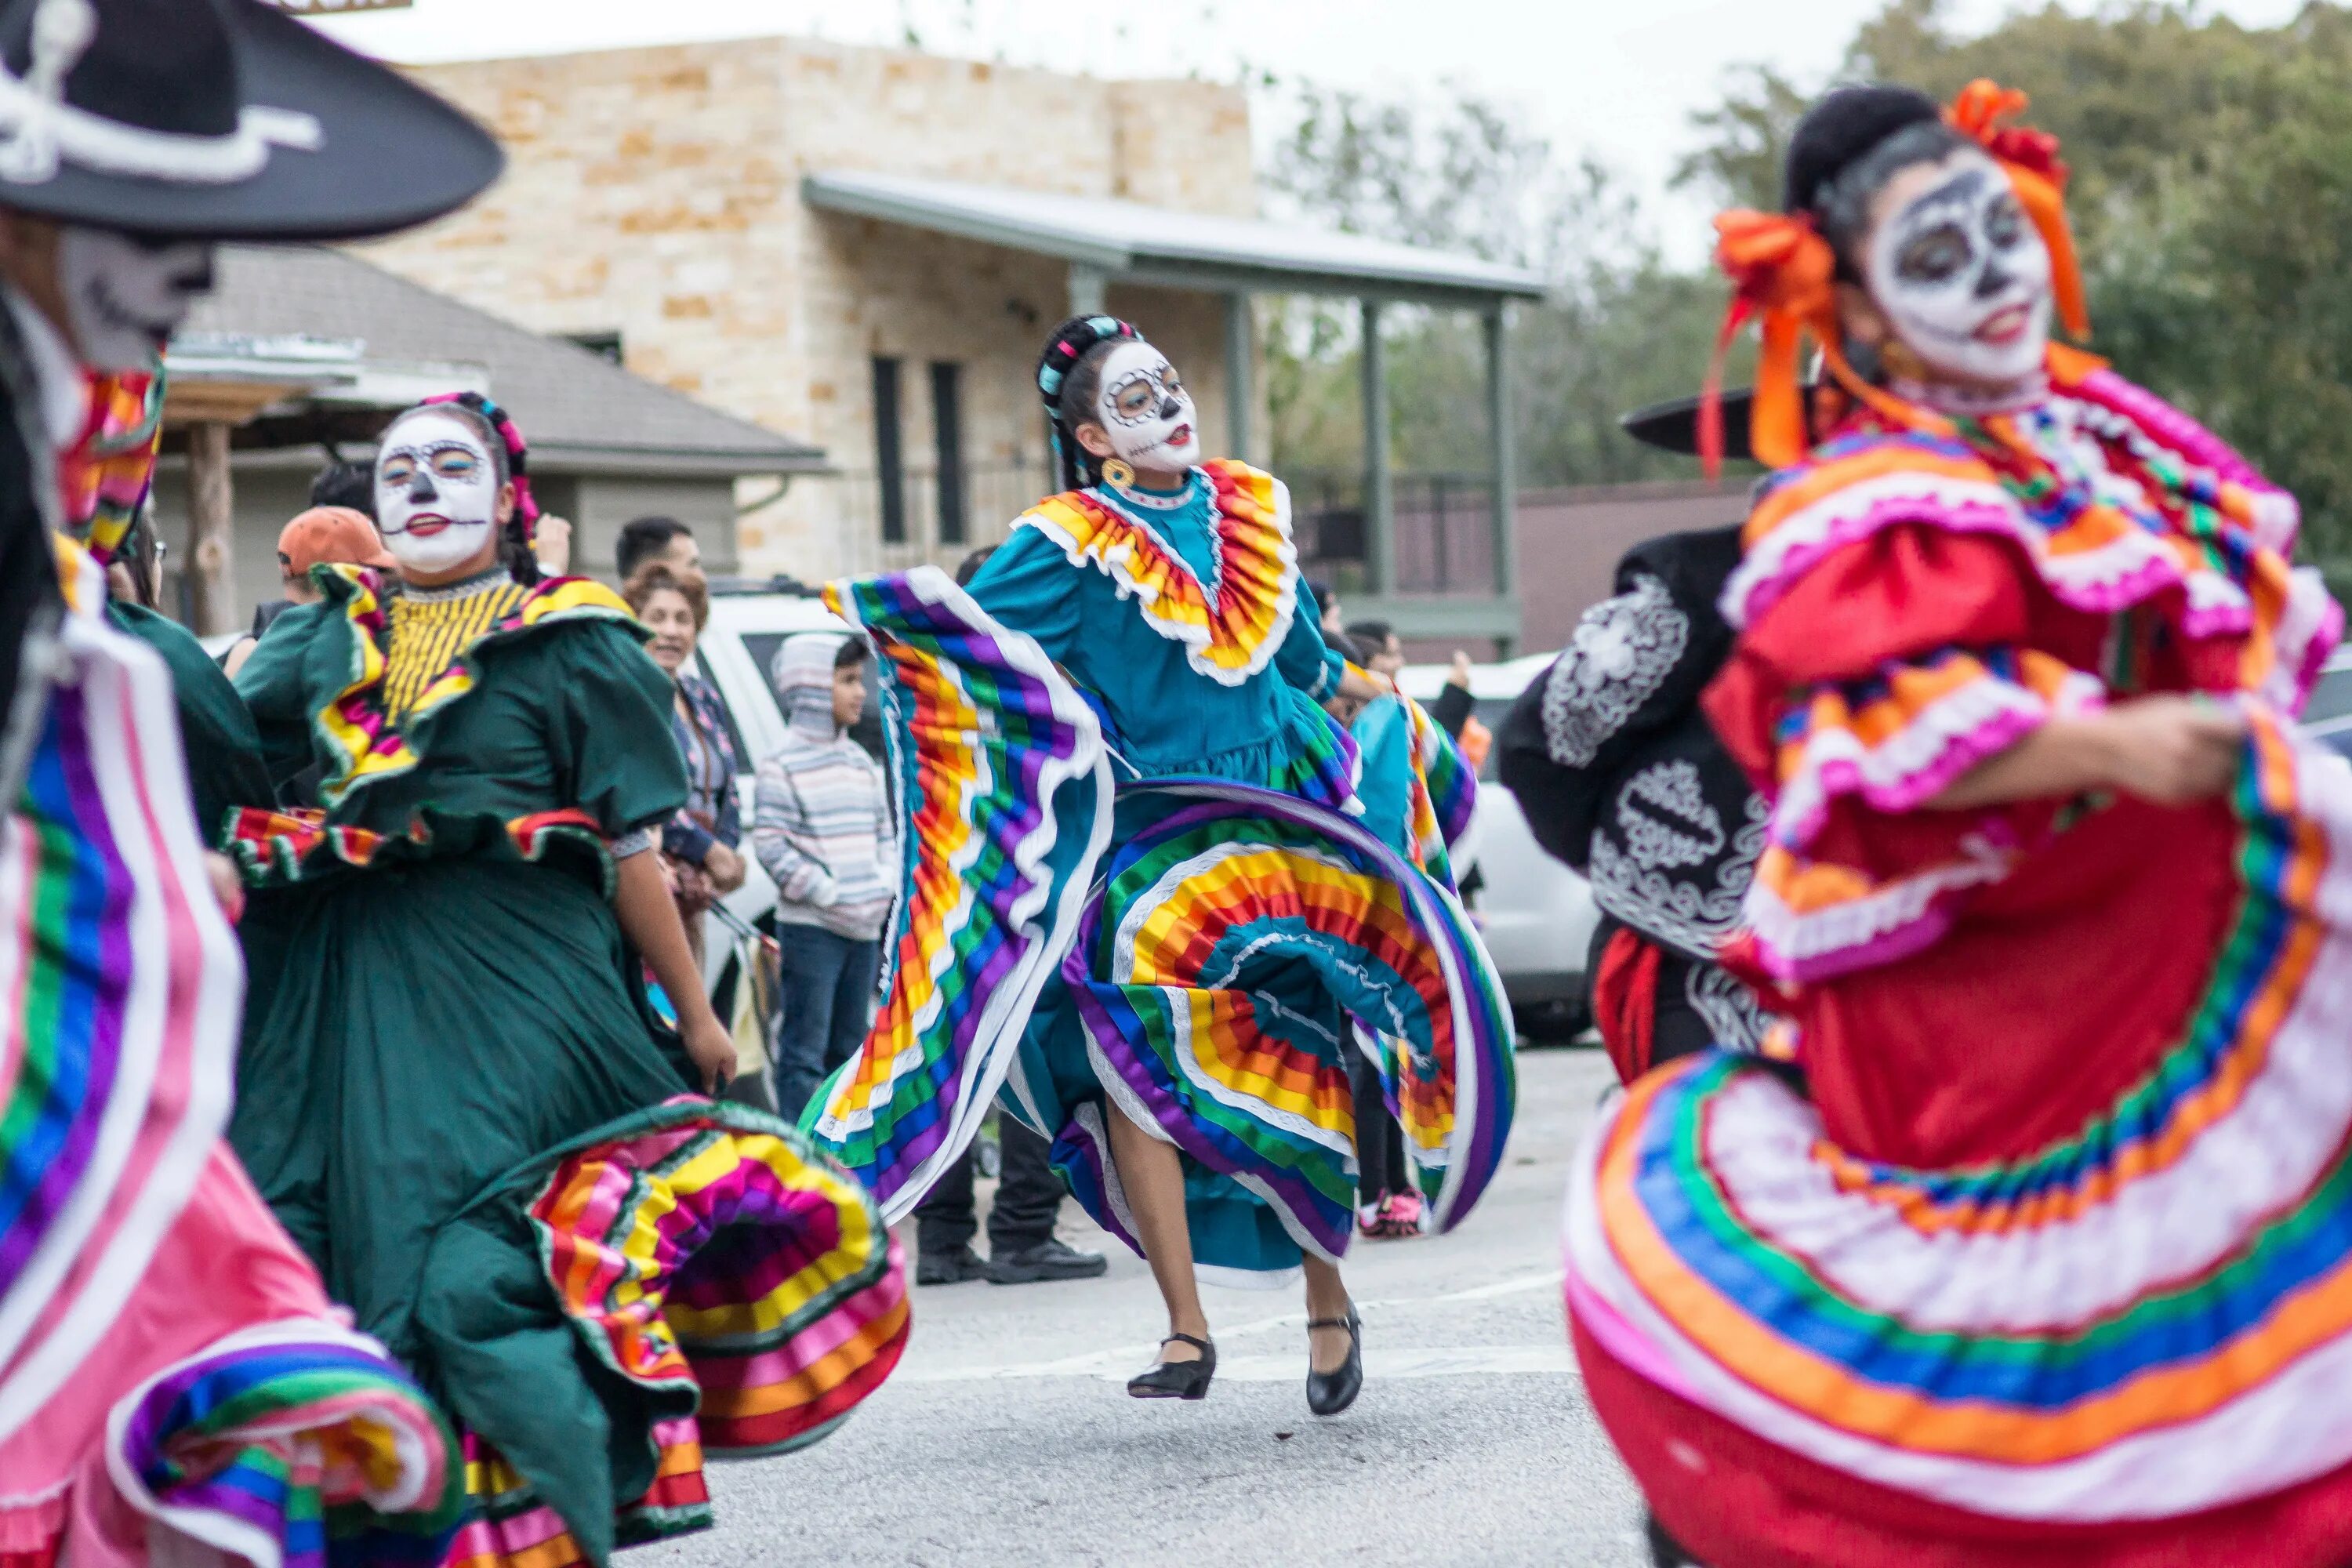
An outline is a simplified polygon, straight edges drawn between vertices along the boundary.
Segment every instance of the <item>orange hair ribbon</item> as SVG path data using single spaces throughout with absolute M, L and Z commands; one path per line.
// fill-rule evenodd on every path
M 1852 370 L 1843 353 L 1835 294 L 1836 261 L 1832 248 L 1807 214 L 1770 214 L 1744 209 L 1718 216 L 1717 261 L 1735 285 L 1702 392 L 1697 435 L 1704 470 L 1710 479 L 1719 475 L 1724 446 L 1720 393 L 1724 362 L 1737 331 L 1751 319 L 1758 321 L 1761 345 L 1750 424 L 1750 450 L 1769 467 L 1783 468 L 1801 460 L 1810 444 L 1800 363 L 1803 339 L 1808 333 L 1820 344 L 1827 371 L 1853 395 L 1902 423 L 1916 422 L 1906 405 L 1869 384 Z
M 1977 79 L 1963 89 L 1946 113 L 1947 121 L 1957 131 L 1978 143 L 2001 165 L 2052 256 L 2053 296 L 2060 319 L 2069 333 L 2079 339 L 2089 336 L 2089 321 L 2079 261 L 2065 212 L 2063 195 L 2069 170 L 2059 155 L 2059 142 L 2054 136 L 2020 125 L 2000 125 L 2000 120 L 2021 113 L 2030 102 L 2024 91 L 2003 89 L 1989 79 Z

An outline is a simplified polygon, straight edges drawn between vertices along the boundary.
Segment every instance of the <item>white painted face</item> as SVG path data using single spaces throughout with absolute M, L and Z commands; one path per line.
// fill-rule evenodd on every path
M 2005 174 L 1988 155 L 1966 148 L 1936 163 L 1904 170 L 1880 195 L 1885 212 L 1870 236 L 1865 261 L 1868 289 L 1897 337 L 1939 378 L 1993 389 L 2012 386 L 2037 374 L 2043 366 L 2053 312 L 2053 263 L 2045 244 L 2021 205 Z
M 104 373 L 153 370 L 167 341 L 182 323 L 194 302 L 213 287 L 213 246 L 200 241 L 152 242 L 103 229 L 68 225 L 61 229 L 58 257 L 58 275 L 76 346 L 85 364 Z
M 379 531 L 387 550 L 403 568 L 424 574 L 446 572 L 466 563 L 483 550 L 497 530 L 499 490 L 498 468 L 471 422 L 438 409 L 428 408 L 402 416 L 386 433 L 375 464 L 375 491 Z
M 1163 473 L 1182 471 L 1198 461 L 1200 454 L 1193 403 L 1171 364 L 1160 352 L 1147 342 L 1138 340 L 1120 342 L 1105 360 L 1095 413 L 1117 456 L 1137 468 Z

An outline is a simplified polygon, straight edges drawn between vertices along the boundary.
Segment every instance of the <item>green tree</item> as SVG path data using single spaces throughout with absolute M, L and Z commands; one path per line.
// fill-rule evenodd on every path
M 1505 107 L 1454 87 L 1432 100 L 1387 101 L 1307 85 L 1291 88 L 1293 119 L 1261 176 L 1289 211 L 1346 230 L 1466 252 L 1539 272 L 1554 284 L 1549 300 L 1515 309 L 1512 336 L 1520 479 L 1528 484 L 1595 483 L 1686 474 L 1690 465 L 1630 441 L 1615 423 L 1624 410 L 1695 387 L 1722 306 L 1719 288 L 1666 268 L 1649 238 L 1637 201 L 1598 163 L 1568 163 Z M 1387 313 L 1393 465 L 1403 472 L 1484 472 L 1487 450 L 1483 340 L 1477 321 L 1459 313 L 1412 310 Z M 1276 461 L 1286 473 L 1351 475 L 1360 468 L 1360 348 L 1353 307 L 1293 300 L 1272 316 L 1267 370 Z

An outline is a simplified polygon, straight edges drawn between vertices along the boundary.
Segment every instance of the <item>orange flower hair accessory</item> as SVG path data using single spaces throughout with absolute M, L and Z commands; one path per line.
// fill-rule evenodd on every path
M 2003 167 L 2028 215 L 2041 235 L 2052 257 L 2053 293 L 2060 319 L 2069 333 L 2079 339 L 2089 336 L 2089 320 L 2078 258 L 2065 213 L 2063 194 L 2069 170 L 2059 155 L 2060 143 L 2054 136 L 2028 127 L 1999 123 L 2023 111 L 2030 100 L 2023 91 L 2003 89 L 1986 78 L 1968 84 L 1946 112 L 1947 123 L 1979 144 Z
M 1717 262 L 1735 285 L 1700 399 L 1697 437 L 1704 470 L 1711 479 L 1719 474 L 1724 447 L 1720 387 L 1724 362 L 1736 333 L 1750 320 L 1758 321 L 1761 344 L 1750 426 L 1750 450 L 1766 465 L 1779 468 L 1800 461 L 1810 443 L 1801 371 L 1803 341 L 1809 334 L 1820 346 L 1827 371 L 1849 394 L 1898 420 L 1910 421 L 1906 406 L 1862 381 L 1843 356 L 1836 299 L 1836 262 L 1832 248 L 1807 214 L 1769 214 L 1741 208 L 1717 216 Z

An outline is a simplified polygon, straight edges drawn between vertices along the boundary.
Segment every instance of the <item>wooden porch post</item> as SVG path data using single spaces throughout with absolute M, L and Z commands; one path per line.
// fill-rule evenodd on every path
M 1227 457 L 1244 462 L 1253 460 L 1250 446 L 1255 396 L 1253 383 L 1254 357 L 1254 316 L 1251 294 L 1236 289 L 1226 296 L 1225 331 L 1225 356 L 1227 410 Z
M 190 531 L 187 570 L 194 629 L 200 637 L 223 634 L 237 630 L 236 607 L 234 601 L 234 496 L 229 456 L 231 426 L 221 421 L 204 421 L 189 425 Z
M 1369 590 L 1373 597 L 1393 595 L 1397 584 L 1394 503 L 1391 461 L 1391 437 L 1384 343 L 1381 335 L 1382 305 L 1379 300 L 1361 300 L 1361 388 L 1364 458 L 1364 507 Z
M 1494 587 L 1497 597 L 1507 599 L 1516 595 L 1518 572 L 1517 561 L 1515 420 L 1507 346 L 1507 303 L 1498 298 L 1484 318 L 1487 381 L 1487 408 L 1491 437 L 1490 520 Z M 1499 656 L 1507 658 L 1516 652 L 1516 638 L 1497 637 Z

